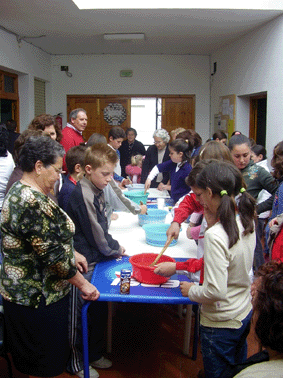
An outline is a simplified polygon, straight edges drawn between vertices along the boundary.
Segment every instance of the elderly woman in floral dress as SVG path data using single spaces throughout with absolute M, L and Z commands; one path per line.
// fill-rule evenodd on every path
M 86 280 L 80 272 L 87 270 L 87 264 L 84 258 L 75 252 L 73 246 L 74 224 L 68 216 L 52 199 L 47 196 L 61 173 L 64 151 L 61 145 L 47 136 L 32 136 L 26 141 L 19 158 L 19 164 L 24 173 L 21 180 L 13 184 L 4 200 L 1 222 L 3 265 L 0 275 L 0 291 L 3 297 L 4 314 L 8 338 L 8 347 L 11 354 L 16 368 L 21 372 L 30 376 L 45 377 L 57 376 L 64 371 L 69 352 L 68 341 L 68 309 L 70 284 L 77 286 L 80 290 L 84 299 L 95 300 L 99 297 L 99 293 L 95 287 Z

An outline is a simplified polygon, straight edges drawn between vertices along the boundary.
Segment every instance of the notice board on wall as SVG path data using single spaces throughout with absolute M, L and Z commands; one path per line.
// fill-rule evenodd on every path
M 223 96 L 219 97 L 219 111 L 218 115 L 215 115 L 215 121 L 214 125 L 215 131 L 220 130 L 221 130 L 227 134 L 228 134 L 228 140 L 230 137 L 234 130 L 235 118 L 235 117 L 236 95 L 225 95 L 227 96 Z

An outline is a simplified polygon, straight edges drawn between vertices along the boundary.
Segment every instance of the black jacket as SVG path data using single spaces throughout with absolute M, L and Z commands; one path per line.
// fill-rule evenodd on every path
M 123 177 L 126 177 L 125 168 L 128 164 L 131 164 L 131 156 L 134 156 L 138 154 L 145 156 L 146 152 L 144 145 L 139 141 L 135 140 L 133 144 L 133 146 L 131 150 L 129 149 L 129 145 L 128 140 L 125 140 L 119 148 L 120 156 L 121 173 Z
M 146 152 L 146 156 L 145 158 L 142 166 L 141 183 L 145 183 L 146 179 L 147 179 L 148 175 L 154 166 L 158 164 L 158 151 L 157 146 L 153 145 L 151 146 L 150 146 Z M 164 162 L 170 159 L 169 154 L 169 149 L 168 144 L 167 144 L 164 156 L 162 162 Z M 169 180 L 170 176 L 169 172 L 164 172 L 163 174 L 163 178 L 162 183 L 167 184 L 168 180 Z M 151 183 L 151 188 L 155 188 L 160 184 L 156 182 L 156 177 Z

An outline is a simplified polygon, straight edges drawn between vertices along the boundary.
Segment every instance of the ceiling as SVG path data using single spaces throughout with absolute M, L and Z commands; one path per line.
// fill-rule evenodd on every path
M 16 34 L 19 41 L 23 40 L 32 44 L 51 54 L 67 55 L 74 54 L 131 54 L 142 55 L 175 54 L 210 55 L 213 51 L 226 44 L 261 26 L 282 14 L 283 10 L 228 10 L 184 9 L 100 10 L 79 10 L 72 0 L 12 0 L 2 2 L 0 16 L 0 28 Z M 103 33 L 145 33 L 145 41 L 104 41 Z

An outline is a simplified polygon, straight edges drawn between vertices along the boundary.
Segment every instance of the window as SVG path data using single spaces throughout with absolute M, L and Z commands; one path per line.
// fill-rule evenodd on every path
M 37 116 L 46 113 L 45 98 L 45 82 L 41 80 L 37 79 L 34 79 L 34 104 L 35 116 Z

